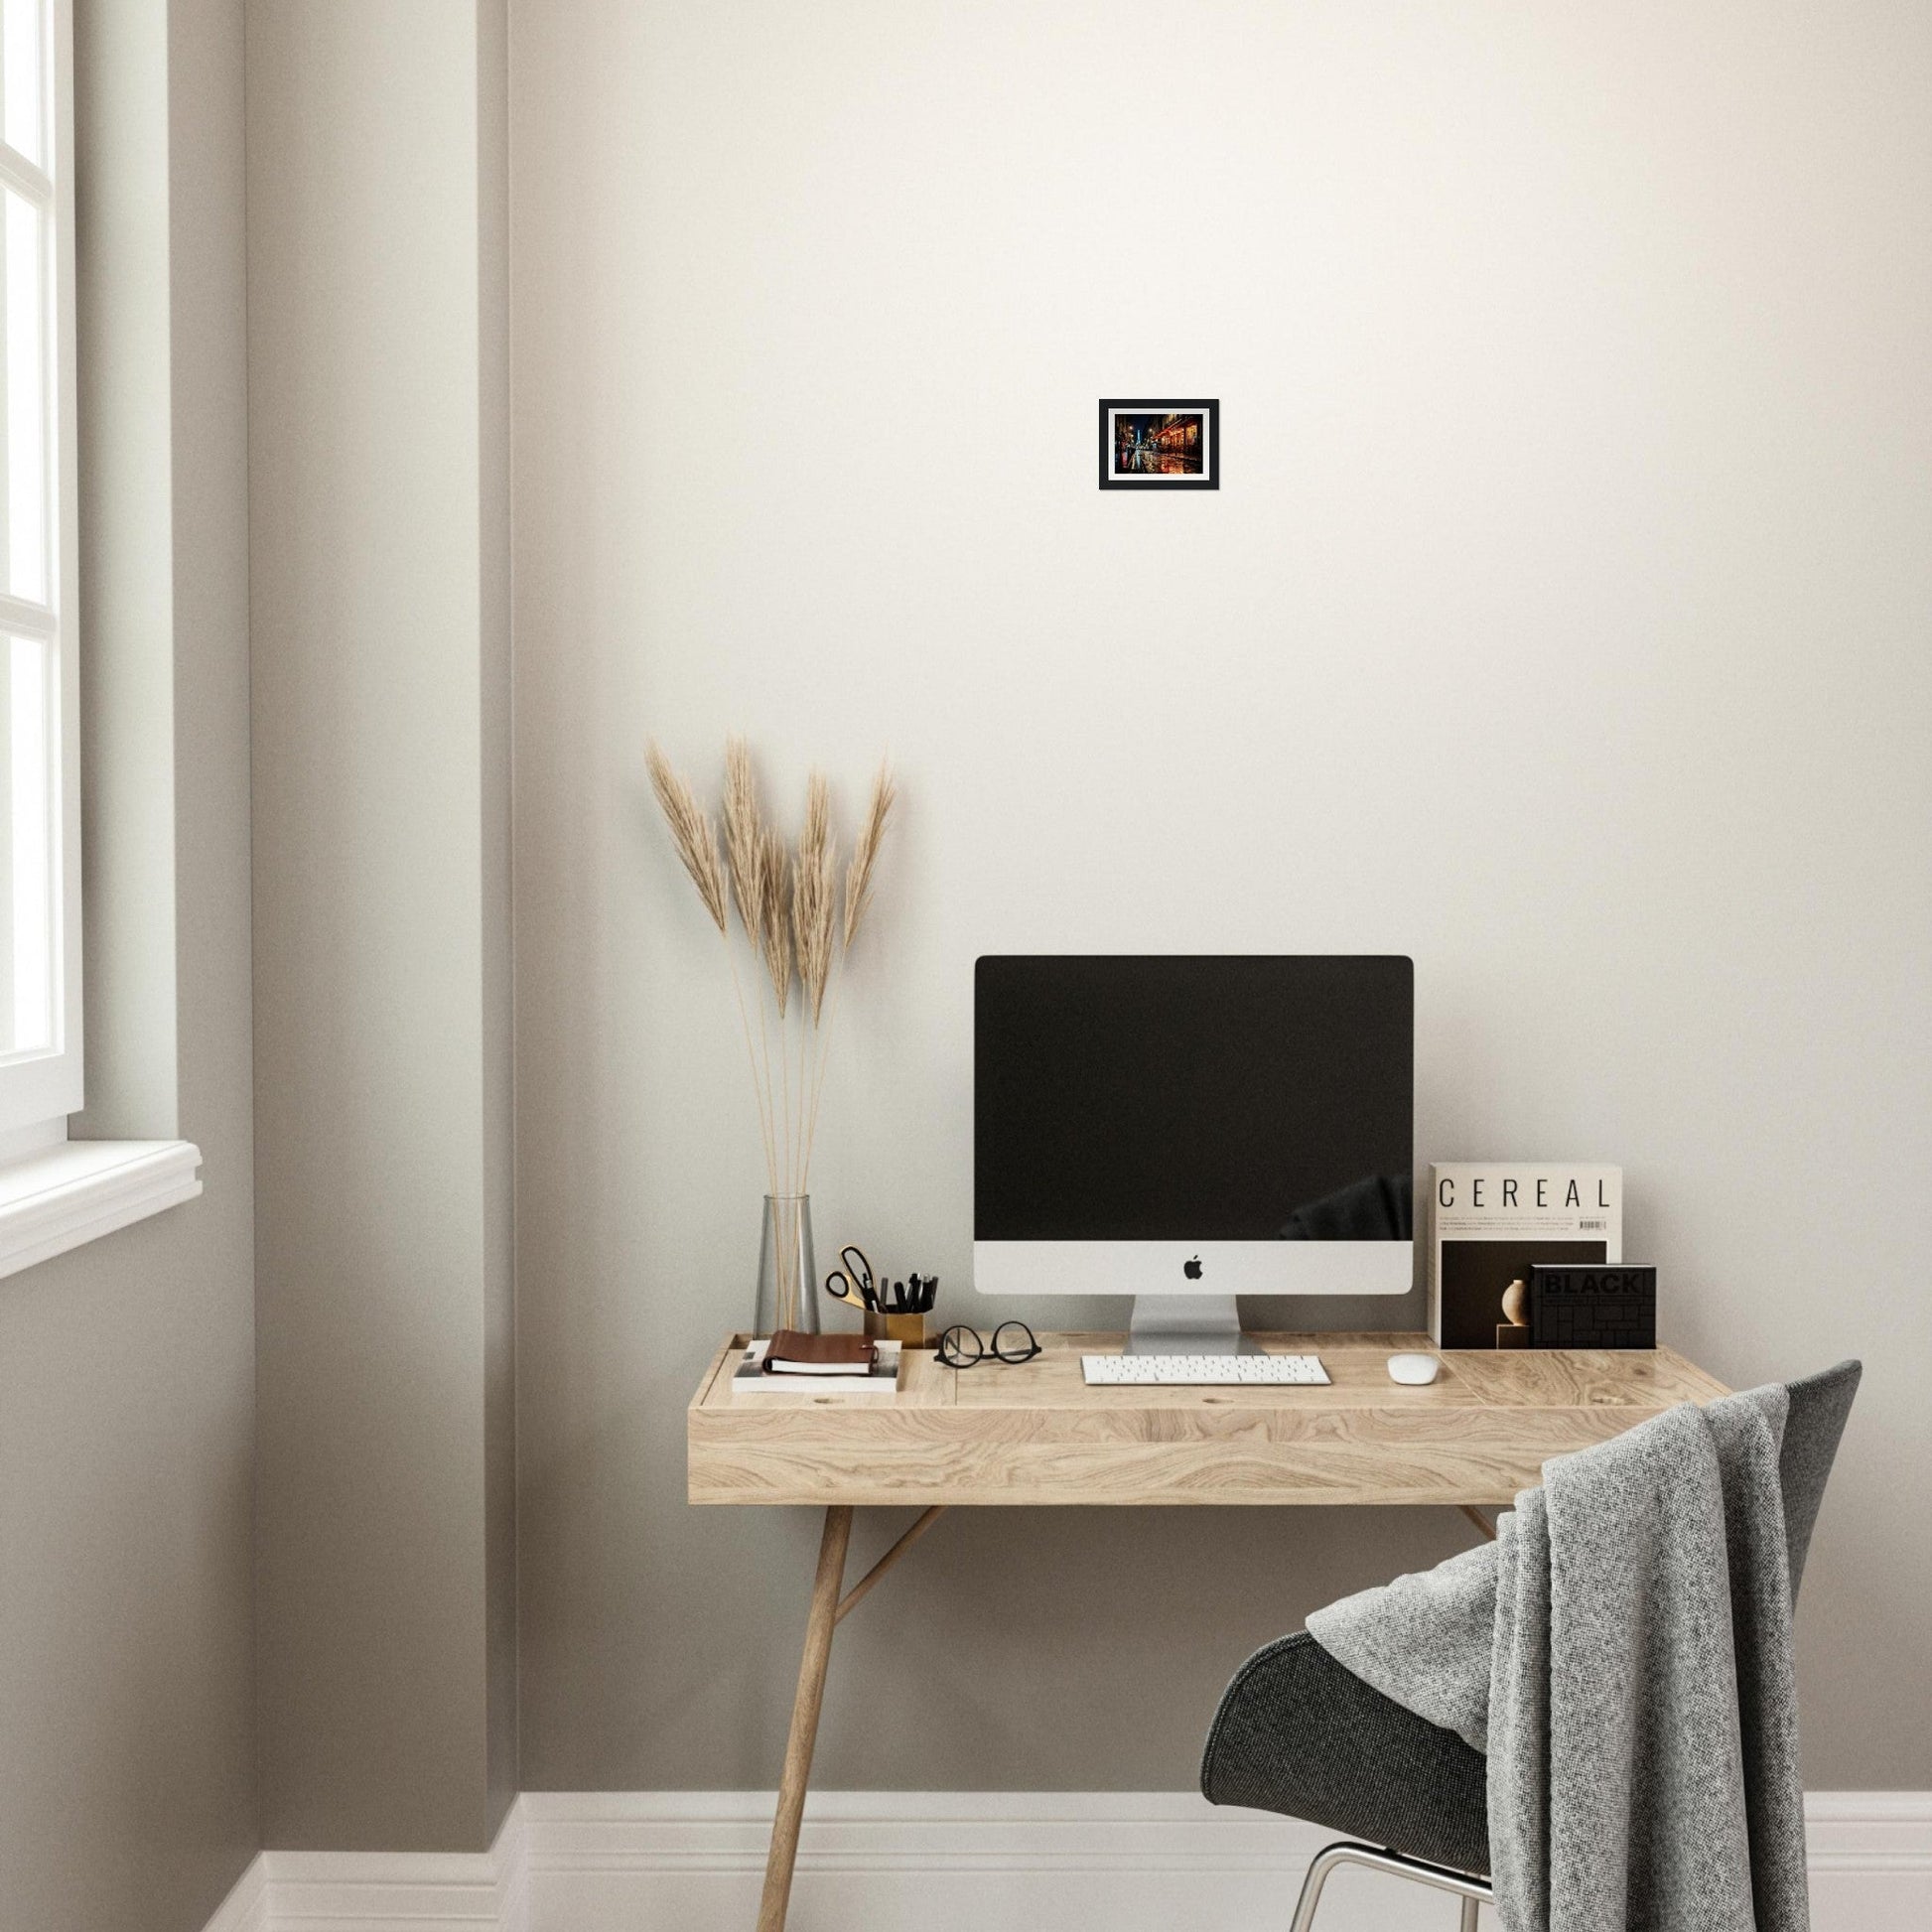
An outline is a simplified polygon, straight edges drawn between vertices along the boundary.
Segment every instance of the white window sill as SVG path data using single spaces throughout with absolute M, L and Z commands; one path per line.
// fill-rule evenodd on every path
M 0 1278 L 9 1275 L 192 1198 L 202 1193 L 200 1149 L 182 1141 L 76 1141 L 58 1144 L 0 1167 Z

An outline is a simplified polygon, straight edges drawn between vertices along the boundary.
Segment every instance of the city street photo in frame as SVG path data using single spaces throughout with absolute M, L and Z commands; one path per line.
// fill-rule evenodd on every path
M 1102 398 L 1099 403 L 1099 483 L 1101 488 L 1219 488 L 1219 399 L 1140 399 Z

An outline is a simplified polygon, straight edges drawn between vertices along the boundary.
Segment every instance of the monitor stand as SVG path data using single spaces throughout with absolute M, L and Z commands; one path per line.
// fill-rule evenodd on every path
M 1232 1295 L 1136 1295 L 1124 1354 L 1249 1354 L 1262 1352 L 1257 1344 L 1242 1334 L 1236 1300 Z

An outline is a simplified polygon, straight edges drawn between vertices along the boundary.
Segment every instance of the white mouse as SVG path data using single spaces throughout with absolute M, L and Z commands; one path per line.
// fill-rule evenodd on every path
M 1426 1385 L 1434 1382 L 1438 1377 L 1441 1367 L 1440 1359 L 1435 1354 L 1413 1353 L 1396 1353 L 1388 1358 L 1387 1369 L 1392 1381 L 1407 1385 Z

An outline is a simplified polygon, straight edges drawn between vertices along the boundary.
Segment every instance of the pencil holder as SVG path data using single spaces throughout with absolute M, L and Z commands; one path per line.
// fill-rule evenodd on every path
M 907 1347 L 922 1348 L 926 1346 L 926 1316 L 924 1311 L 904 1314 L 870 1311 L 864 1316 L 865 1333 L 876 1339 L 894 1339 Z

